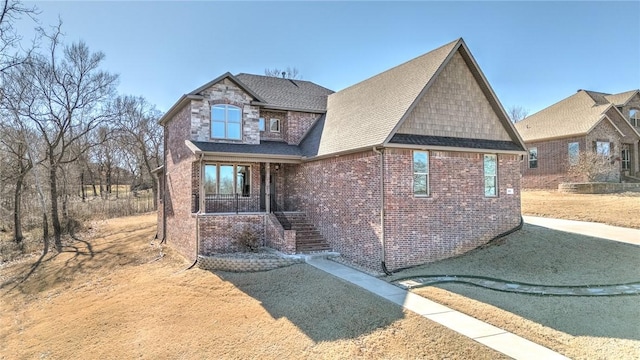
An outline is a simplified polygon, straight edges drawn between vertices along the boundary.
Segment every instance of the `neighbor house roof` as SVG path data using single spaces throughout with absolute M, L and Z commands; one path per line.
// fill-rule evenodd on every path
M 602 120 L 606 118 L 606 112 L 617 103 L 612 104 L 611 100 L 619 101 L 621 99 L 627 102 L 636 92 L 632 91 L 613 95 L 594 91 L 578 90 L 575 94 L 552 105 L 516 123 L 516 127 L 523 139 L 528 142 L 549 139 L 584 135 L 588 133 Z
M 241 73 L 235 77 L 263 99 L 264 107 L 269 108 L 291 110 L 298 110 L 323 113 L 326 109 L 327 96 L 333 93 L 333 91 L 311 82 L 307 81 Z
M 617 106 L 623 106 L 627 104 L 627 102 L 633 98 L 633 96 L 639 93 L 639 90 L 632 90 L 630 91 L 629 91 L 617 94 L 613 94 L 605 95 L 605 97 L 608 101 Z
M 317 155 L 321 156 L 388 144 L 401 123 L 429 88 L 433 81 L 448 63 L 456 52 L 460 51 L 466 63 L 512 139 L 524 150 L 524 145 L 471 55 L 461 38 L 416 58 L 328 96 L 326 120 L 324 124 Z

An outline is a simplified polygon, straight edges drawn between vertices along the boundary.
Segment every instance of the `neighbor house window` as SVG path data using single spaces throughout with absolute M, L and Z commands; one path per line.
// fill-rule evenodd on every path
M 242 113 L 240 108 L 232 105 L 221 104 L 212 106 L 211 113 L 211 138 L 232 139 L 241 139 L 242 129 Z
M 629 145 L 625 144 L 621 152 L 621 160 L 622 170 L 630 170 L 630 152 Z
M 207 164 L 204 168 L 204 190 L 206 195 L 211 195 L 224 194 L 228 195 L 233 194 L 238 194 L 244 197 L 250 196 L 250 166 L 245 165 L 223 164 Z
M 491 154 L 484 154 L 484 190 L 485 196 L 490 197 L 497 196 L 497 155 Z
M 529 168 L 537 168 L 538 166 L 538 153 L 537 148 L 534 147 L 529 149 Z
M 630 122 L 633 126 L 638 127 L 640 127 L 640 111 L 636 109 L 631 109 L 629 112 L 629 116 Z
M 270 120 L 270 132 L 280 132 L 280 120 L 278 119 L 273 118 L 271 119 Z
M 611 150 L 611 146 L 610 142 L 596 141 L 596 154 L 603 156 L 610 156 Z
M 265 119 L 262 117 L 260 117 L 259 120 L 259 131 L 265 131 Z
M 579 161 L 579 143 L 577 142 L 572 142 L 568 144 L 568 156 L 569 164 L 572 165 L 577 165 Z
M 419 196 L 429 196 L 429 153 L 422 151 L 413 151 L 413 191 L 414 195 Z

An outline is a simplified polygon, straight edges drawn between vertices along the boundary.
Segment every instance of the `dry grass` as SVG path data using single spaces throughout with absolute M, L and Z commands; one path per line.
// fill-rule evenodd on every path
M 70 241 L 66 252 L 44 259 L 30 277 L 20 282 L 36 261 L 36 256 L 0 266 L 0 358 L 12 359 L 33 358 L 67 359 L 72 358 L 314 358 L 451 358 L 496 359 L 504 356 L 433 322 L 413 314 L 403 312 L 400 307 L 306 265 L 298 265 L 268 272 L 248 274 L 214 273 L 196 269 L 184 271 L 188 263 L 170 250 L 150 244 L 155 232 L 155 214 L 104 221 L 96 225 L 97 232 L 83 235 L 82 240 Z M 160 259 L 161 250 L 167 255 Z
M 569 194 L 552 191 L 522 191 L 522 213 L 528 215 L 575 220 L 598 222 L 618 226 L 640 229 L 640 193 L 602 194 Z
M 463 284 L 444 284 L 437 287 L 426 287 L 415 289 L 417 293 L 557 351 L 571 358 L 582 359 L 640 359 L 640 296 L 592 297 L 550 297 L 499 292 Z M 462 256 L 445 260 L 400 272 L 389 279 L 411 276 L 444 274 L 451 275 L 477 275 L 536 284 L 563 285 L 576 285 L 622 283 L 640 280 L 640 247 L 632 245 L 561 232 L 526 224 L 522 230 L 508 236 L 492 246 L 472 251 Z

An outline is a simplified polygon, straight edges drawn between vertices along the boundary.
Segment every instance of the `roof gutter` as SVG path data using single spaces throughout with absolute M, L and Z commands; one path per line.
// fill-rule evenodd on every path
M 528 152 L 524 150 L 500 150 L 496 149 L 476 148 L 451 147 L 443 146 L 424 145 L 408 144 L 388 143 L 384 146 L 391 148 L 398 148 L 413 149 L 426 150 L 443 151 L 462 152 L 485 153 L 498 153 L 503 154 L 524 155 Z

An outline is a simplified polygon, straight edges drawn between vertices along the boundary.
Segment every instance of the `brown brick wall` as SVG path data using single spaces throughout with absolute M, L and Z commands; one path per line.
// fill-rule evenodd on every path
M 565 182 L 582 182 L 587 181 L 585 177 L 569 173 L 568 144 L 574 142 L 578 142 L 581 154 L 586 148 L 586 144 L 585 137 L 574 137 L 542 142 L 536 142 L 526 143 L 528 149 L 533 148 L 537 148 L 538 154 L 538 164 L 537 168 L 529 168 L 528 155 L 525 155 L 521 164 L 522 178 L 522 188 L 529 189 L 551 189 L 556 190 L 559 184 Z
M 484 197 L 483 154 L 451 152 L 430 152 L 429 197 L 414 197 L 412 187 L 412 150 L 387 149 L 385 153 L 385 213 L 386 262 L 389 269 L 399 268 L 437 260 L 461 254 L 482 245 L 499 234 L 517 226 L 520 221 L 520 180 L 518 155 L 498 155 L 498 197 Z M 507 189 L 513 189 L 513 194 L 507 195 Z
M 296 230 L 284 230 L 282 226 L 277 219 L 274 214 L 267 214 L 265 221 L 265 233 L 266 237 L 265 241 L 265 245 L 272 248 L 280 251 L 286 254 L 294 254 L 296 251 Z
M 321 115 L 317 114 L 289 111 L 287 114 L 287 132 L 285 137 L 285 141 L 289 144 L 299 144 L 308 131 L 313 125 L 316 121 Z
M 380 231 L 380 202 L 379 179 L 380 174 L 379 157 L 372 152 L 357 153 L 358 154 L 326 159 L 297 165 L 286 165 L 286 187 L 285 206 L 290 210 L 302 210 L 330 244 L 333 250 L 340 252 L 344 257 L 356 263 L 374 269 L 379 269 L 381 260 Z
M 386 262 L 389 270 L 438 260 L 463 253 L 485 243 L 497 235 L 518 225 L 520 218 L 520 180 L 518 155 L 498 155 L 499 197 L 490 198 L 484 197 L 483 154 L 438 152 L 431 152 L 430 198 L 414 198 L 412 190 L 412 150 L 387 150 L 385 154 L 385 218 Z M 290 209 L 304 211 L 332 247 L 346 258 L 360 265 L 379 270 L 381 261 L 380 194 L 380 157 L 371 151 L 358 154 L 316 161 L 296 166 L 287 166 L 287 195 L 284 200 Z M 513 189 L 513 195 L 506 195 L 507 188 Z
M 265 214 L 239 214 L 237 215 L 200 215 L 200 248 L 199 253 L 202 255 L 211 255 L 219 253 L 226 253 L 244 250 L 239 244 L 236 236 L 246 228 L 250 229 L 259 239 L 260 243 L 264 244 L 265 239 L 264 222 Z
M 191 215 L 192 175 L 192 165 L 196 158 L 186 146 L 184 141 L 189 138 L 190 128 L 190 107 L 188 105 L 165 124 L 165 146 L 166 156 L 165 171 L 167 184 L 166 185 L 167 190 L 165 199 L 166 221 L 166 230 L 167 242 L 174 247 L 183 255 L 189 259 L 194 260 L 196 248 L 195 241 L 195 218 Z
M 282 141 L 286 138 L 287 128 L 288 128 L 287 117 L 287 112 L 277 112 L 265 110 L 261 109 L 259 117 L 263 117 L 265 120 L 265 131 L 261 131 L 260 134 L 261 140 Z M 280 119 L 280 132 L 271 132 L 269 127 L 271 118 Z

